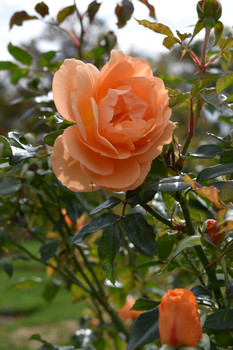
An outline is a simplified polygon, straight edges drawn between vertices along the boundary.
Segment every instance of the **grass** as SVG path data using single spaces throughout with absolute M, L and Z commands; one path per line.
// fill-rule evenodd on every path
M 42 337 L 61 345 L 61 342 L 67 342 L 72 334 L 78 327 L 78 321 L 85 306 L 82 302 L 72 304 L 71 299 L 71 293 L 62 285 L 60 289 L 51 303 L 46 302 L 42 295 L 45 287 L 45 283 L 35 283 L 29 282 L 19 285 L 15 285 L 16 281 L 23 277 L 29 280 L 35 277 L 42 279 L 46 278 L 44 267 L 36 262 L 30 261 L 16 260 L 14 263 L 14 271 L 13 275 L 10 279 L 5 273 L 0 271 L 0 276 L 1 280 L 0 287 L 0 350 L 21 350 L 38 349 L 41 344 L 35 341 L 27 342 L 28 338 L 34 333 L 40 333 Z M 27 248 L 34 252 L 38 251 L 38 246 L 36 242 L 32 241 L 27 241 Z

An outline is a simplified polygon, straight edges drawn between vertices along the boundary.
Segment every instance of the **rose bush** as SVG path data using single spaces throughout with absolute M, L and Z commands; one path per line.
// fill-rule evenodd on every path
M 165 344 L 170 345 L 175 347 L 183 345 L 190 346 L 197 346 L 200 338 L 202 338 L 202 334 L 199 315 L 198 310 L 198 306 L 194 295 L 191 291 L 184 289 L 175 289 L 173 290 L 168 290 L 166 294 L 162 298 L 159 308 L 159 333 L 160 331 L 161 344 Z
M 161 154 L 163 145 L 171 142 L 174 125 L 170 120 L 171 110 L 168 106 L 168 95 L 162 80 L 152 75 L 151 69 L 147 61 L 143 59 L 126 56 L 120 51 L 112 50 L 109 62 L 99 71 L 93 64 L 86 64 L 79 60 L 67 59 L 55 74 L 53 81 L 53 92 L 55 105 L 59 113 L 66 119 L 76 124 L 69 127 L 56 139 L 52 153 L 51 161 L 53 170 L 58 179 L 72 191 L 90 191 L 102 188 L 116 191 L 131 190 L 141 185 L 150 169 L 152 160 Z

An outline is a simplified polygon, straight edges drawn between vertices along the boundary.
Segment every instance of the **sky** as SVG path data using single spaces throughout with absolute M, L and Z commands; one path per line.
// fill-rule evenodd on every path
M 141 57 L 146 56 L 153 58 L 168 50 L 162 44 L 163 36 L 155 33 L 141 26 L 132 18 L 124 28 L 118 29 L 116 23 L 117 22 L 114 10 L 117 0 L 101 0 L 102 3 L 99 11 L 97 17 L 105 21 L 106 25 L 117 35 L 118 41 L 118 49 L 123 50 L 126 54 L 131 50 L 139 52 Z M 7 50 L 7 46 L 10 41 L 14 45 L 18 45 L 29 42 L 31 38 L 35 38 L 41 34 L 46 27 L 49 31 L 49 26 L 44 25 L 39 21 L 32 21 L 24 22 L 23 26 L 15 26 L 9 31 L 9 22 L 13 12 L 25 10 L 31 15 L 37 15 L 33 7 L 41 0 L 0 0 L 0 26 L 1 30 L 0 53 L 0 60 L 9 60 L 11 57 Z M 197 21 L 196 8 L 197 0 L 149 0 L 150 4 L 154 5 L 158 22 L 162 23 L 170 27 L 173 31 L 178 30 L 182 33 L 187 32 L 192 34 L 193 26 Z M 224 24 L 232 27 L 233 9 L 233 0 L 222 0 L 223 13 L 221 19 Z M 73 4 L 73 0 L 44 0 L 50 8 L 50 17 L 55 17 L 58 11 L 62 8 Z M 135 7 L 133 17 L 137 19 L 145 19 L 152 20 L 148 15 L 148 9 L 137 0 L 133 0 Z M 76 0 L 76 3 L 81 13 L 85 11 L 87 6 L 91 0 Z M 55 43 L 51 43 L 49 50 L 56 49 Z M 45 17 L 45 20 L 49 19 L 49 17 Z

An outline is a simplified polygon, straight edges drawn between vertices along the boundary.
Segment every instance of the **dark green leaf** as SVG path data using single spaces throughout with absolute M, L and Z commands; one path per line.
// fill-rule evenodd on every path
M 137 22 L 141 25 L 154 31 L 154 32 L 162 34 L 167 36 L 170 37 L 174 38 L 174 36 L 170 28 L 167 26 L 163 24 L 155 22 L 151 22 L 147 20 L 137 20 Z M 180 42 L 178 41 L 180 40 L 176 39 L 177 42 Z
M 11 238 L 9 233 L 7 233 L 9 232 L 3 229 L 0 229 L 0 247 L 3 248 L 8 246 L 11 241 Z
M 43 245 L 40 247 L 39 252 L 41 256 L 41 260 L 44 262 L 45 262 L 49 259 L 55 256 L 56 252 L 58 248 L 58 241 L 54 240 L 47 242 Z
M 166 260 L 171 252 L 174 244 L 175 243 L 174 238 L 175 237 L 166 233 L 159 237 L 157 241 L 158 258 L 162 260 Z
M 214 144 L 209 144 L 205 145 L 202 145 L 198 147 L 194 150 L 189 153 L 189 155 L 198 158 L 212 158 L 219 154 L 220 154 L 224 152 L 224 148 L 221 147 Z
M 226 74 L 218 79 L 216 83 L 216 91 L 218 94 L 223 90 L 229 86 L 233 85 L 233 72 Z
M 227 163 L 225 164 L 218 164 L 204 169 L 199 173 L 197 177 L 197 181 L 204 181 L 215 178 L 219 176 L 226 175 L 232 173 L 233 173 L 233 163 Z
M 119 28 L 120 28 L 124 27 L 126 23 L 131 17 L 134 10 L 134 7 L 132 1 L 128 0 L 122 0 L 121 4 L 119 5 L 118 3 L 115 9 L 115 13 L 117 17 L 118 21 L 117 24 Z
M 16 192 L 20 189 L 22 188 L 22 184 L 15 180 L 15 179 L 7 177 L 5 177 L 0 179 L 0 195 L 8 195 Z
M 57 17 L 57 21 L 59 24 L 63 22 L 68 16 L 74 13 L 76 9 L 74 5 L 70 6 L 64 8 L 60 11 L 58 12 Z
M 74 200 L 69 200 L 71 199 L 67 200 L 66 208 L 68 217 L 69 217 L 74 224 L 76 224 L 77 220 L 83 213 L 83 208 L 81 204 L 78 201 Z
M 35 16 L 31 16 L 26 13 L 28 12 L 22 11 L 14 13 L 10 20 L 10 27 L 11 29 L 14 25 L 21 26 L 24 21 L 35 19 L 39 19 Z
M 159 192 L 175 192 L 179 191 L 184 190 L 190 187 L 191 186 L 187 183 L 184 183 L 184 178 L 181 176 L 173 176 L 175 177 L 170 177 L 162 179 L 154 183 L 152 183 L 150 187 L 153 187 L 153 189 Z
M 53 146 L 55 141 L 57 137 L 63 133 L 65 131 L 62 129 L 58 130 L 52 132 L 48 134 L 44 137 L 44 141 L 47 145 L 52 146 Z
M 159 304 L 160 302 L 148 299 L 142 298 L 138 298 L 135 303 L 131 309 L 131 310 L 142 311 L 150 310 L 156 308 Z
M 42 146 L 33 147 L 33 146 L 29 144 L 25 144 L 20 141 L 20 134 L 17 132 L 9 132 L 8 135 L 9 138 L 14 140 L 20 147 L 11 146 L 12 153 L 12 157 L 10 157 L 10 164 L 16 164 L 25 159 L 30 158 L 36 156 L 37 153 Z
M 143 215 L 139 213 L 131 214 L 121 217 L 121 223 L 124 231 L 128 237 L 130 241 L 134 244 L 136 248 L 143 252 L 145 254 L 151 256 L 155 255 L 156 251 L 156 244 L 155 239 L 154 228 L 149 225 L 147 221 Z
M 111 224 L 111 225 L 107 227 L 104 231 L 98 247 L 98 252 L 100 260 L 101 266 L 107 277 L 114 285 L 115 282 L 114 274 L 113 270 L 113 266 L 114 260 L 119 251 L 120 245 L 120 237 L 121 235 L 119 227 L 117 224 Z
M 119 216 L 114 214 L 109 214 L 105 213 L 96 217 L 91 221 L 80 229 L 74 237 L 73 239 L 73 243 L 78 245 L 84 239 L 89 235 L 114 223 L 119 219 Z
M 228 202 L 233 201 L 233 181 L 227 181 L 222 187 L 220 193 L 220 200 L 227 203 Z
M 58 292 L 61 285 L 61 281 L 54 279 L 50 280 L 45 286 L 45 288 L 42 294 L 43 297 L 46 302 L 49 303 L 54 299 Z
M 48 346 L 52 346 L 52 344 L 47 341 L 43 339 L 42 339 L 40 334 L 34 334 L 28 339 L 31 340 L 37 340 L 44 344 L 44 345 Z
M 18 61 L 28 66 L 30 66 L 32 62 L 32 57 L 28 52 L 24 50 L 19 47 L 15 46 L 10 43 L 9 42 L 8 49 L 9 53 Z
M 128 350 L 132 350 L 136 348 L 150 343 L 155 341 L 155 340 L 159 338 L 159 329 L 158 324 L 159 312 L 158 307 L 157 307 L 153 309 L 145 312 L 139 315 L 135 322 L 133 324 L 130 332 L 129 343 L 127 349 Z
M 36 4 L 35 8 L 36 12 L 37 12 L 43 17 L 44 17 L 49 14 L 49 9 L 47 5 L 47 3 L 46 5 L 43 1 L 41 2 Z
M 0 61 L 0 70 L 11 70 L 17 68 L 18 66 L 14 63 L 10 61 Z
M 218 78 L 220 76 L 216 76 L 214 75 L 210 74 L 205 77 L 201 79 L 194 83 L 194 84 L 191 91 L 194 95 L 197 92 L 201 91 L 204 88 L 215 82 Z
M 171 260 L 175 258 L 181 251 L 187 248 L 192 248 L 192 247 L 197 245 L 201 245 L 201 237 L 198 235 L 194 235 L 185 238 L 181 241 L 180 241 L 175 250 L 173 254 L 172 253 L 172 258 Z
M 2 259 L 1 261 L 0 259 L 0 263 L 2 270 L 9 276 L 7 277 L 11 277 L 13 273 L 13 265 L 8 260 L 4 259 Z
M 203 89 L 200 93 L 201 97 L 209 104 L 213 106 L 224 115 L 228 115 L 231 116 L 233 115 L 233 111 L 230 108 L 223 104 L 215 90 L 215 89 L 210 88 L 210 89 L 205 88 L 207 89 Z
M 95 17 L 95 16 L 99 9 L 101 5 L 101 3 L 99 3 L 95 0 L 91 2 L 88 6 L 88 7 L 87 11 L 90 23 L 92 23 Z
M 223 310 L 220 310 L 208 316 L 204 325 L 204 329 L 205 328 L 213 330 L 228 330 L 233 329 L 233 309 L 228 309 Z
M 111 196 L 111 197 L 102 203 L 94 209 L 88 214 L 93 215 L 99 212 L 104 209 L 107 209 L 112 208 L 116 206 L 123 201 L 120 200 L 122 199 L 116 198 L 118 197 Z
M 194 286 L 191 290 L 196 298 L 198 303 L 211 304 L 215 304 L 215 302 L 212 295 L 211 291 L 207 288 L 201 285 Z

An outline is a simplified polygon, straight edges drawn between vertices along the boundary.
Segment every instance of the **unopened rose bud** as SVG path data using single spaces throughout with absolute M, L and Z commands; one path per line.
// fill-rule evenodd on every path
M 210 237 L 214 245 L 219 245 L 224 238 L 225 234 L 225 232 L 220 232 L 221 230 L 221 228 L 219 224 L 216 220 L 212 219 L 208 219 L 205 223 L 205 230 L 204 232 L 208 234 Z
M 222 12 L 222 9 L 220 1 L 216 0 L 202 0 L 198 2 L 197 7 L 197 11 L 199 19 L 201 20 L 204 26 L 205 27 L 213 28 L 221 16 Z

